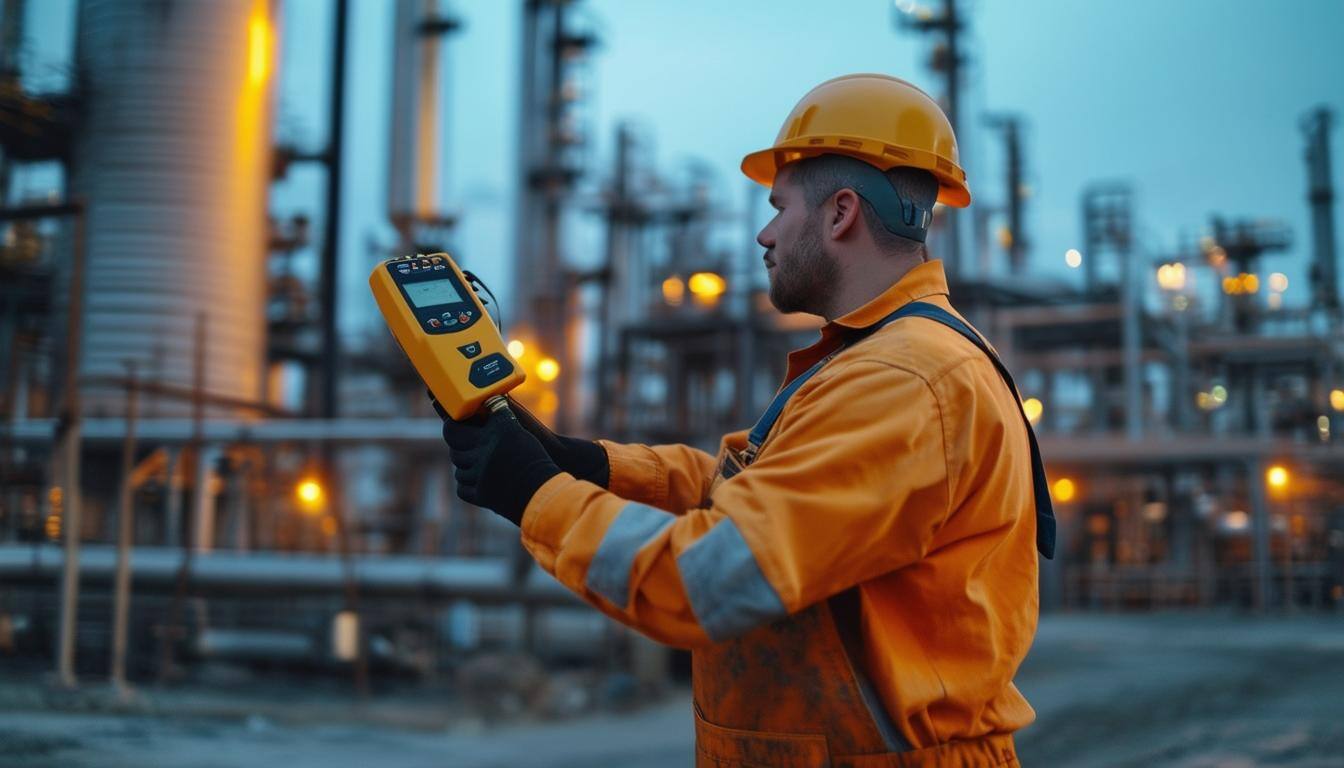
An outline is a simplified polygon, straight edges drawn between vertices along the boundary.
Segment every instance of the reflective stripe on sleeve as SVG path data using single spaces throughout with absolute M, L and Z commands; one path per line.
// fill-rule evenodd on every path
M 776 591 L 766 579 L 741 533 L 731 519 L 725 517 L 677 558 L 677 564 L 693 613 L 711 640 L 722 641 L 785 615 L 787 611 Z
M 674 521 L 675 517 L 667 512 L 638 503 L 630 503 L 623 508 L 607 529 L 586 574 L 586 587 L 622 608 L 628 604 L 630 572 L 638 551 Z

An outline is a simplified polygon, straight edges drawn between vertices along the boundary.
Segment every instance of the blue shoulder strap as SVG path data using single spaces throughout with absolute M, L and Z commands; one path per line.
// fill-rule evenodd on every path
M 1016 399 L 1020 401 L 1020 396 L 1010 373 L 998 357 L 968 324 L 936 305 L 916 301 L 906 304 L 863 331 L 861 338 L 902 317 L 921 317 L 938 322 L 956 331 L 986 354 Z M 1037 548 L 1048 559 L 1054 558 L 1056 522 L 1043 461 L 1032 426 L 1023 412 L 1022 416 L 1030 446 L 1037 525 Z M 748 456 L 752 459 L 764 442 L 787 402 L 799 388 L 837 354 L 838 350 L 815 364 L 788 383 L 776 396 L 749 434 Z

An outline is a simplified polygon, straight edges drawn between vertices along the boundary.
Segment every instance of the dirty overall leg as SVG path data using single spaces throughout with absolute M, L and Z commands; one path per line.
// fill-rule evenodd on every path
M 914 750 L 895 725 L 861 667 L 858 587 L 854 587 L 836 596 L 740 636 L 692 651 L 692 680 L 696 735 L 696 767 L 701 768 L 908 768 L 915 766 L 1018 766 L 1011 735 L 1003 734 Z M 742 471 L 746 462 L 731 448 L 725 447 L 709 495 L 726 479 Z
M 892 751 L 869 711 L 836 626 L 830 602 L 821 602 L 803 611 L 724 642 L 692 652 L 692 678 L 696 720 L 697 766 L 728 768 L 738 766 L 781 766 L 795 768 L 832 765 L 831 755 L 884 753 Z M 742 469 L 742 462 L 730 447 L 720 457 L 720 468 L 710 490 Z

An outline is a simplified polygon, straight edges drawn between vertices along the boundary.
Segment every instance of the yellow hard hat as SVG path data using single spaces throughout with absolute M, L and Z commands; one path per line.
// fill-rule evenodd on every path
M 815 87 L 800 100 L 785 121 L 772 147 L 746 155 L 740 167 L 750 179 L 771 187 L 778 169 L 790 162 L 822 154 L 841 154 L 860 159 L 884 171 L 899 165 L 923 169 L 935 175 L 940 185 L 937 202 L 954 207 L 967 207 L 971 201 L 965 173 L 959 165 L 957 143 L 950 121 L 935 101 L 919 88 L 899 78 L 878 74 L 854 74 L 831 79 Z

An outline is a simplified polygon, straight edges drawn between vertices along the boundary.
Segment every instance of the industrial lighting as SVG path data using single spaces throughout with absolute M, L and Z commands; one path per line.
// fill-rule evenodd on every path
M 1070 248 L 1065 252 L 1065 261 L 1068 267 L 1075 269 L 1079 268 L 1082 263 L 1082 255 L 1079 250 Z
M 1319 438 L 1322 442 L 1329 442 L 1331 430 L 1331 425 L 1329 416 L 1323 414 L 1317 417 L 1317 426 Z
M 49 504 L 49 513 L 45 520 L 45 533 L 49 540 L 58 540 L 62 532 L 62 513 L 63 489 L 59 486 L 53 486 L 48 490 L 47 497 Z
M 1177 262 L 1161 265 L 1157 271 L 1157 281 L 1160 288 L 1169 291 L 1179 291 L 1185 288 L 1186 280 L 1186 269 L 1184 263 Z
M 725 292 L 726 283 L 723 277 L 715 273 L 709 272 L 698 272 L 691 275 L 687 282 L 687 286 L 697 301 L 706 304 L 713 304 Z
M 1022 405 L 1023 410 L 1030 423 L 1036 424 L 1042 416 L 1043 410 L 1043 404 L 1041 400 L 1033 397 L 1025 400 Z
M 997 231 L 997 240 L 1001 248 L 1005 249 L 1009 249 L 1013 246 L 1014 239 L 1012 230 L 1006 226 L 1001 226 Z
M 521 359 L 525 352 L 525 346 L 523 342 L 517 339 L 513 339 L 508 342 L 506 346 L 508 353 L 516 360 Z
M 1239 510 L 1233 510 L 1226 513 L 1223 519 L 1223 525 L 1226 530 L 1234 532 L 1245 531 L 1249 526 L 1249 516 L 1245 511 Z
M 1149 522 L 1154 524 L 1159 523 L 1166 519 L 1167 515 L 1167 506 L 1165 502 L 1159 501 L 1155 501 L 1142 504 L 1141 513 L 1144 519 Z
M 560 372 L 560 367 L 558 363 L 555 359 L 547 357 L 538 362 L 536 368 L 536 372 L 539 379 L 544 382 L 550 382 L 555 380 L 558 376 Z
M 1216 384 L 1208 391 L 1201 391 L 1197 394 L 1196 399 L 1197 406 L 1202 410 L 1207 411 L 1215 410 L 1223 406 L 1227 401 L 1229 395 L 1226 387 L 1220 384 Z
M 295 492 L 296 497 L 304 508 L 310 511 L 316 511 L 322 503 L 325 491 L 319 481 L 313 478 L 305 478 L 296 485 Z
M 1071 478 L 1064 477 L 1056 480 L 1051 487 L 1051 494 L 1055 501 L 1062 503 L 1067 503 L 1071 501 L 1076 497 L 1077 489 L 1075 482 Z
M 1336 411 L 1344 411 L 1344 389 L 1333 389 L 1330 394 L 1329 399 L 1331 407 Z
M 665 279 L 662 283 L 662 291 L 665 302 L 671 306 L 679 306 L 683 302 L 685 291 L 685 285 L 679 276 L 674 275 Z
M 1284 273 L 1276 272 L 1271 274 L 1268 280 L 1268 286 L 1272 292 L 1281 293 L 1287 290 L 1288 284 L 1288 278 Z
M 1260 286 L 1258 275 L 1243 272 L 1236 276 L 1227 276 L 1222 279 L 1222 287 L 1225 294 L 1232 295 L 1244 295 L 1257 293 Z
M 1286 488 L 1290 480 L 1290 476 L 1288 471 L 1283 465 L 1272 465 L 1266 472 L 1266 482 L 1273 490 L 1282 490 Z

